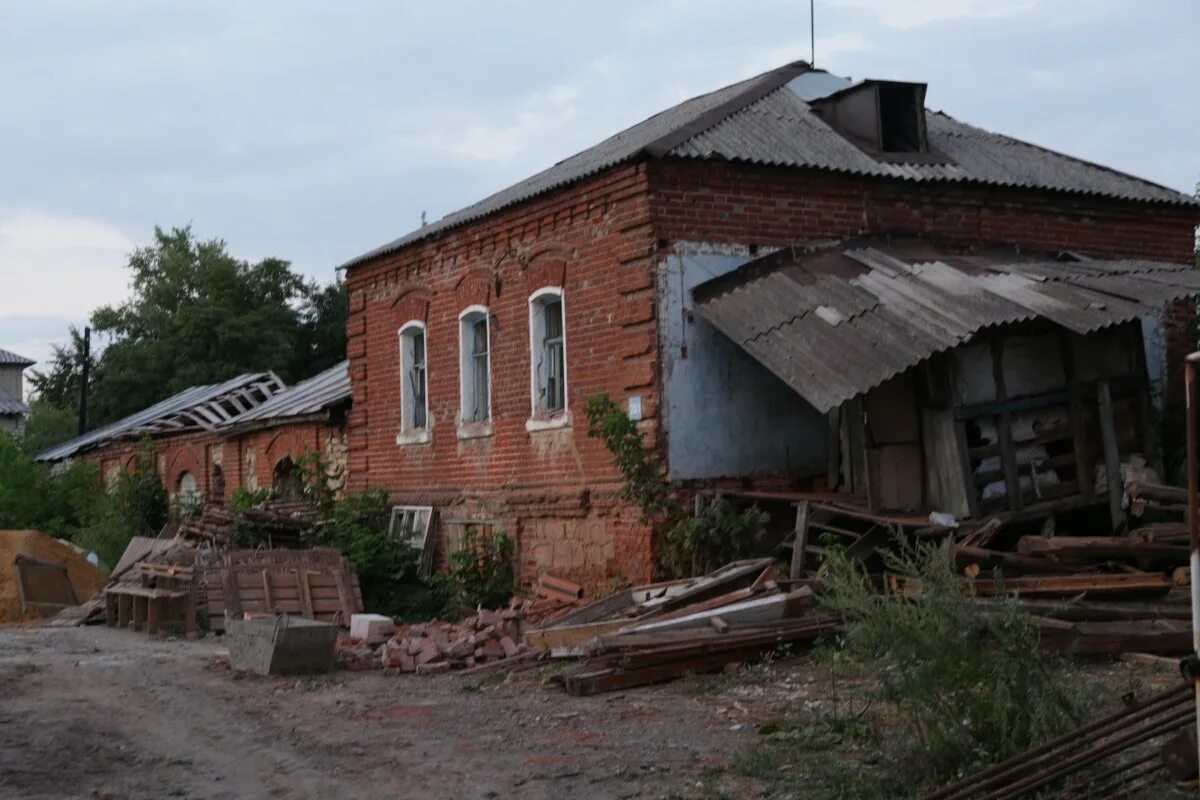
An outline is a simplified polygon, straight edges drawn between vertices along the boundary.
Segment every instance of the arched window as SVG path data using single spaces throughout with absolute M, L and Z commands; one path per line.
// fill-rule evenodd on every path
M 399 344 L 401 368 L 401 432 L 397 439 L 398 443 L 416 443 L 429 441 L 429 421 L 426 325 L 418 321 L 409 321 L 399 329 Z
M 285 456 L 276 463 L 272 472 L 272 489 L 278 497 L 291 500 L 300 499 L 302 495 L 301 475 L 291 456 Z
M 531 388 L 532 414 L 535 419 L 565 418 L 567 402 L 566 339 L 565 308 L 563 290 L 557 287 L 546 287 L 534 292 L 529 298 L 531 349 Z
M 197 480 L 193 473 L 189 471 L 185 471 L 180 474 L 177 482 L 176 491 L 178 499 L 182 502 L 190 502 L 194 503 L 199 497 L 200 493 Z
M 491 416 L 490 345 L 489 313 L 487 307 L 475 305 L 464 310 L 460 317 L 460 421 L 465 424 L 489 422 Z

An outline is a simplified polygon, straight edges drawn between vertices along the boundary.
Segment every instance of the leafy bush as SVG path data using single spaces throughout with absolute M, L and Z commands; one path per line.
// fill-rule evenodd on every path
M 882 699 L 892 706 L 905 730 L 898 738 L 917 751 L 903 761 L 917 771 L 916 780 L 942 780 L 1012 756 L 1077 725 L 1083 701 L 1065 664 L 1041 654 L 1037 627 L 1011 602 L 1000 602 L 983 611 L 962 593 L 947 546 L 926 543 L 899 547 L 883 554 L 887 569 L 919 590 L 919 596 L 906 595 L 902 590 L 876 586 L 857 563 L 834 551 L 823 561 L 820 576 L 826 585 L 819 602 L 845 619 L 843 632 L 826 654 L 836 661 L 846 659 L 878 679 Z
M 493 609 L 506 605 L 515 591 L 516 579 L 514 568 L 514 546 L 512 541 L 503 531 L 483 532 L 469 525 L 464 531 L 459 548 L 449 555 L 449 573 L 433 577 L 434 583 L 448 613 L 466 615 L 481 607 Z
M 143 443 L 135 457 L 133 472 L 120 472 L 111 491 L 105 492 L 97 486 L 97 493 L 87 521 L 73 539 L 81 547 L 94 551 L 108 565 L 115 565 L 134 535 L 156 537 L 168 520 L 170 511 L 168 495 L 155 469 L 153 445 L 147 441 Z
M 333 506 L 331 513 L 321 528 L 321 543 L 338 549 L 356 566 L 366 608 L 374 612 L 395 615 L 403 611 L 407 587 L 417 583 L 419 554 L 404 535 L 398 538 L 387 535 L 391 509 L 388 495 L 383 489 L 373 489 L 366 492 L 349 494 Z
M 759 547 L 770 516 L 756 506 L 740 511 L 723 497 L 717 497 L 696 516 L 677 524 L 666 536 L 661 558 L 664 571 L 671 577 L 685 577 L 708 573 L 732 561 L 749 557 Z
M 273 499 L 275 495 L 271 489 L 263 488 L 252 490 L 242 487 L 238 487 L 230 494 L 230 508 L 235 511 L 245 511 L 259 506 Z

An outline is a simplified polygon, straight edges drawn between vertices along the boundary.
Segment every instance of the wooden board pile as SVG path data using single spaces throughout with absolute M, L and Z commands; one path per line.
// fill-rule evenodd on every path
M 808 646 L 819 636 L 837 629 L 836 617 L 812 611 L 813 593 L 810 586 L 781 581 L 771 558 L 734 562 L 703 578 L 633 587 L 575 611 L 552 624 L 525 634 L 531 648 L 548 650 L 555 657 L 587 656 L 582 663 L 555 676 L 570 694 L 587 695 L 664 681 L 687 675 L 718 670 L 730 664 L 754 661 L 773 650 Z
M 505 661 L 509 667 L 519 662 L 532 663 L 545 653 L 535 651 L 522 641 L 520 611 L 511 608 L 500 611 L 482 610 L 457 624 L 441 621 L 399 626 L 392 636 L 379 643 L 345 637 L 338 641 L 338 664 L 351 670 L 392 669 L 407 673 L 430 674 L 459 669 L 481 670 Z
M 357 570 L 336 548 L 319 547 L 299 550 L 232 550 L 221 553 L 216 561 L 208 564 L 199 573 L 203 601 L 202 606 L 206 608 L 211 630 L 223 630 L 225 613 L 240 617 L 249 614 L 282 614 L 348 625 L 351 616 L 364 610 Z

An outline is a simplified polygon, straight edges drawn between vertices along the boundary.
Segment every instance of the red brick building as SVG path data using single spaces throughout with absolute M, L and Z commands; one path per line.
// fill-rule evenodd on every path
M 347 364 L 343 363 L 288 388 L 271 373 L 244 375 L 216 385 L 193 387 L 133 415 L 38 454 L 39 461 L 58 462 L 79 458 L 97 463 L 107 484 L 123 471 L 130 470 L 144 440 L 152 441 L 158 473 L 173 499 L 182 493 L 196 496 L 209 503 L 223 504 L 238 489 L 274 488 L 286 482 L 293 464 L 307 453 L 319 451 L 335 470 L 332 480 L 339 489 L 345 482 L 346 447 L 345 422 L 349 399 Z
M 999 245 L 1016 252 L 1190 264 L 1200 208 L 1186 195 L 1118 172 L 982 130 L 924 109 L 924 84 L 843 80 L 798 62 L 675 106 L 549 169 L 348 263 L 348 352 L 354 404 L 349 419 L 350 487 L 384 486 L 399 503 L 435 506 L 442 536 L 451 538 L 468 523 L 502 528 L 515 536 L 527 575 L 544 568 L 595 586 L 615 577 L 640 581 L 653 573 L 653 531 L 616 494 L 622 484 L 603 445 L 587 436 L 584 403 L 594 393 L 607 392 L 628 409 L 667 464 L 670 477 L 690 485 L 733 480 L 742 485 L 802 487 L 827 476 L 830 422 L 786 374 L 808 369 L 803 359 L 782 368 L 697 314 L 693 290 L 724 275 L 754 273 L 753 260 L 781 248 L 822 241 L 914 237 L 948 251 Z M 1142 296 L 1151 380 L 1194 342 L 1188 304 L 1164 316 Z M 905 365 L 966 341 L 952 338 L 914 353 Z M 905 335 L 871 347 L 904 347 Z M 1178 390 L 1174 372 L 1164 375 L 1168 392 Z M 846 310 L 823 309 L 831 320 Z

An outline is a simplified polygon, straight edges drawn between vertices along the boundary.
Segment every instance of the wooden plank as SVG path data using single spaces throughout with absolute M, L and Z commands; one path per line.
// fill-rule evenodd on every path
M 964 476 L 964 485 L 967 504 L 971 519 L 981 519 L 979 500 L 979 494 L 974 485 L 970 454 L 966 432 L 965 423 L 957 420 L 954 424 L 954 432 L 960 463 L 960 468 Z
M 1062 560 L 1081 561 L 1103 561 L 1113 559 L 1145 559 L 1166 561 L 1180 565 L 1187 564 L 1190 550 L 1188 546 L 1141 541 L 1125 537 L 1024 536 L 1018 542 L 1019 553 L 1051 555 Z
M 343 613 L 341 624 L 345 627 L 349 625 L 351 616 L 361 610 L 356 600 L 355 593 L 351 585 L 349 573 L 344 570 L 339 570 L 334 573 L 337 584 L 339 598 Z
M 1012 422 L 1012 412 L 1006 403 L 1007 397 L 1003 367 L 1003 338 L 994 334 L 990 340 L 994 377 L 997 399 L 1001 407 L 996 423 L 1000 456 L 1004 474 L 1008 509 L 1019 511 L 1023 506 L 1023 498 L 1021 489 L 1011 428 Z
M 840 482 L 841 456 L 841 437 L 840 408 L 835 408 L 826 413 L 827 425 L 827 467 L 826 484 L 829 489 L 836 489 Z
M 806 577 L 805 561 L 809 524 L 810 505 L 808 501 L 801 501 L 797 504 L 794 536 L 790 570 L 790 578 L 795 579 Z
M 294 572 L 298 589 L 300 593 L 302 610 L 303 615 L 307 618 L 312 618 L 314 613 L 313 604 L 313 600 L 310 587 L 308 580 L 309 574 L 306 570 L 297 568 Z
M 1098 413 L 1106 472 L 1106 482 L 1111 525 L 1112 532 L 1119 530 L 1123 522 L 1121 502 L 1124 491 L 1120 471 L 1120 463 L 1110 387 L 1107 381 L 1102 380 L 1097 382 L 1097 391 Z
M 539 647 L 549 649 L 553 657 L 567 657 L 581 654 L 580 645 L 603 634 L 614 632 L 628 625 L 630 620 L 613 620 L 528 631 L 525 635 L 525 641 L 532 647 Z
M 1166 593 L 1173 585 L 1172 579 L 1159 573 L 1126 573 L 1122 574 L 1086 574 L 1009 578 L 1000 581 L 988 580 L 968 580 L 964 582 L 964 591 L 980 595 L 993 595 L 1005 593 L 1018 593 L 1022 595 L 1071 595 L 1083 593 L 1138 592 Z
M 629 627 L 630 632 L 643 632 L 685 629 L 708 626 L 710 617 L 719 616 L 728 622 L 740 624 L 751 624 L 767 622 L 798 616 L 811 608 L 813 603 L 813 591 L 806 586 L 786 594 L 768 595 L 693 613 L 669 620 L 654 620 Z
M 232 566 L 228 566 L 222 573 L 222 587 L 225 609 L 229 614 L 236 618 L 240 618 L 244 614 L 240 597 L 237 572 Z
M 270 570 L 263 569 L 261 573 L 264 596 L 264 605 L 269 610 L 273 610 L 274 604 L 272 597 L 271 574 Z
M 974 564 L 984 570 L 1000 569 L 1007 573 L 1011 572 L 1056 573 L 1062 573 L 1063 566 L 1047 559 L 958 544 L 953 544 L 950 550 L 957 566 L 962 570 Z

